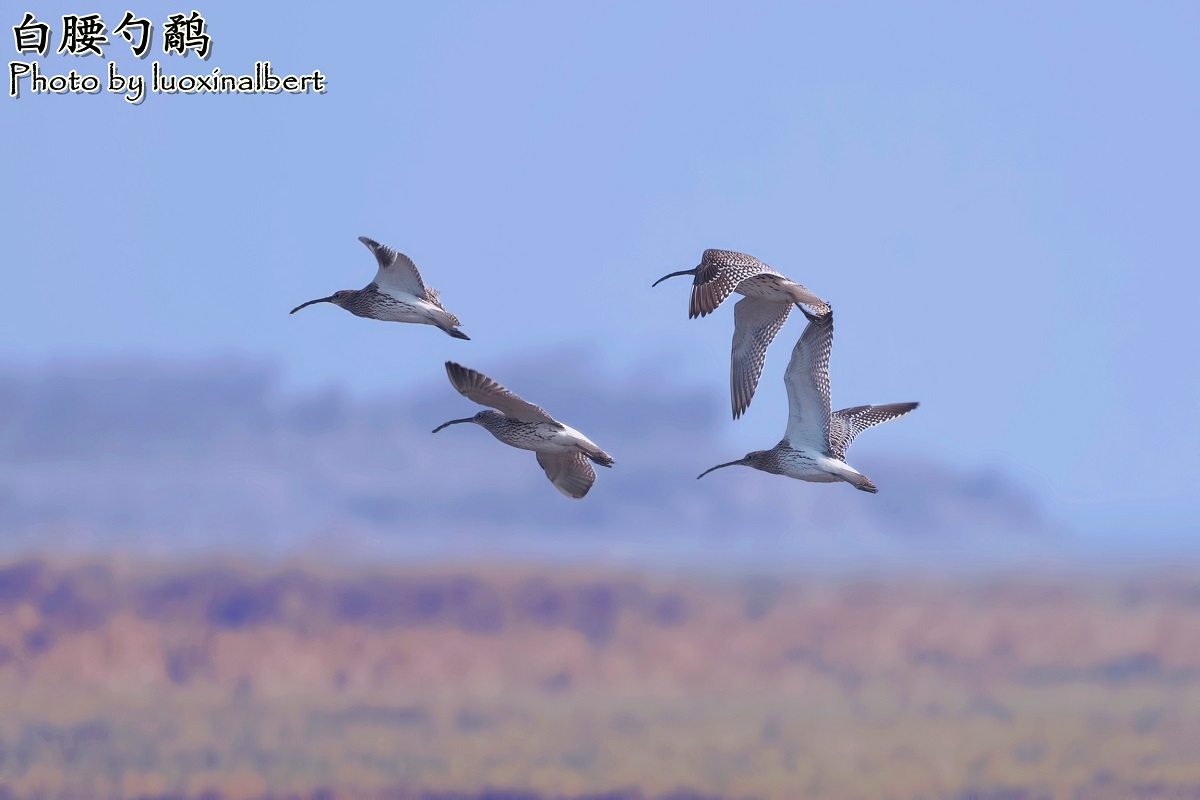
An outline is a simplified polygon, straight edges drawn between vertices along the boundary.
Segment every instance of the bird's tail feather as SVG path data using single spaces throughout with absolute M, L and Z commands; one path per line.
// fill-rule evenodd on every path
M 878 492 L 877 488 L 869 478 L 859 473 L 844 475 L 844 480 L 851 483 L 856 488 L 862 491 L 868 492 L 873 494 Z
M 600 448 L 591 449 L 581 448 L 582 452 L 592 461 L 600 466 L 611 467 L 615 463 L 614 459 Z

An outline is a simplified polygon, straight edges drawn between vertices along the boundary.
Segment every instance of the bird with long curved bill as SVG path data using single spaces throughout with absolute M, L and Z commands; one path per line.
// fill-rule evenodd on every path
M 817 316 L 802 308 L 809 321 L 795 347 L 784 377 L 789 403 L 789 418 L 783 439 L 770 450 L 750 452 L 742 458 L 712 467 L 699 475 L 698 479 L 719 468 L 740 465 L 805 481 L 818 482 L 846 481 L 862 491 L 873 493 L 878 491 L 873 482 L 845 462 L 845 453 L 853 439 L 864 430 L 903 415 L 918 407 L 918 402 L 858 406 L 831 412 L 829 370 L 833 333 L 833 312 Z
M 694 279 L 689 302 L 689 318 L 702 317 L 714 311 L 733 292 L 745 296 L 734 306 L 735 322 L 731 355 L 730 382 L 733 419 L 739 418 L 749 406 L 759 381 L 765 360 L 766 350 L 784 324 L 793 305 L 806 304 L 818 314 L 829 313 L 829 305 L 802 285 L 794 282 L 750 254 L 708 248 L 703 252 L 701 263 L 693 269 L 670 273 L 656 281 L 653 286 L 674 276 L 693 275 Z
M 465 340 L 470 338 L 457 327 L 461 324 L 458 318 L 442 306 L 437 290 L 425 285 L 413 261 L 406 255 L 361 235 L 358 239 L 374 253 L 378 264 L 376 276 L 366 287 L 358 290 L 340 290 L 330 296 L 309 301 L 294 308 L 290 314 L 310 305 L 328 302 L 344 308 L 357 316 L 387 321 L 435 325 L 452 337 Z
M 556 420 L 540 407 L 528 402 L 482 374 L 448 360 L 445 365 L 450 382 L 458 392 L 476 403 L 491 407 L 470 417 L 448 421 L 434 429 L 433 434 L 453 424 L 474 423 L 486 429 L 498 440 L 516 448 L 534 451 L 538 462 L 557 489 L 570 498 L 581 499 L 588 493 L 596 478 L 590 462 L 606 467 L 613 466 L 614 459 L 580 432 Z

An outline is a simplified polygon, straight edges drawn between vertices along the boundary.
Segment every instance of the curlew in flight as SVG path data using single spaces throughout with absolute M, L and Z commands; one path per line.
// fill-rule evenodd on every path
M 809 322 L 796 344 L 784 378 L 789 401 L 789 419 L 783 439 L 770 450 L 749 452 L 744 458 L 712 467 L 697 477 L 702 477 L 715 469 L 735 465 L 744 465 L 767 472 L 812 482 L 846 481 L 863 491 L 877 493 L 877 488 L 869 479 L 844 462 L 845 452 L 854 438 L 864 430 L 907 413 L 919 405 L 915 402 L 857 406 L 830 413 L 830 385 L 828 371 L 833 335 L 832 311 L 817 317 L 802 308 Z
M 793 305 L 807 304 L 818 314 L 829 313 L 829 305 L 801 285 L 793 282 L 769 266 L 750 255 L 731 251 L 708 249 L 703 252 L 701 263 L 693 269 L 671 273 L 659 279 L 653 286 L 673 276 L 695 275 L 689 303 L 689 318 L 702 317 L 712 312 L 734 291 L 745 296 L 734 305 L 735 325 L 732 345 L 730 379 L 733 419 L 739 418 L 748 408 L 761 375 L 767 348 L 786 320 Z
M 293 314 L 302 308 L 316 303 L 329 302 L 339 306 L 358 316 L 388 321 L 427 324 L 435 325 L 453 338 L 470 339 L 457 327 L 461 324 L 458 317 L 442 308 L 437 290 L 425 285 L 414 263 L 406 255 L 361 235 L 358 239 L 373 252 L 378 262 L 377 272 L 371 283 L 359 290 L 340 290 L 330 296 L 306 302 L 288 312 Z
M 445 365 L 450 381 L 458 392 L 478 404 L 492 407 L 469 418 L 451 420 L 434 429 L 433 434 L 452 424 L 473 422 L 485 428 L 498 440 L 516 448 L 535 451 L 537 460 L 553 484 L 565 495 L 579 500 L 587 494 L 596 477 L 588 460 L 609 468 L 615 463 L 611 457 L 578 431 L 554 419 L 545 410 L 522 399 L 499 384 L 476 371 L 448 361 Z

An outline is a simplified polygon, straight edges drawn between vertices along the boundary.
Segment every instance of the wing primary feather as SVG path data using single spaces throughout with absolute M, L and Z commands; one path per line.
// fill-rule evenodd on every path
M 792 303 L 778 303 L 758 298 L 746 297 L 734 304 L 735 322 L 731 352 L 730 378 L 733 419 L 739 418 L 749 406 L 761 376 L 767 349 L 787 319 L 792 307 Z
M 785 438 L 794 448 L 803 445 L 829 452 L 830 398 L 829 365 L 833 336 L 833 312 L 815 316 L 800 306 L 809 321 L 793 349 L 793 354 L 784 375 L 789 402 L 789 417 Z
M 596 478 L 595 473 L 585 454 L 579 451 L 558 453 L 537 452 L 536 457 L 549 479 L 560 492 L 569 497 L 580 500 L 588 493 Z
M 448 360 L 445 365 L 448 376 L 455 389 L 473 402 L 496 409 L 514 419 L 525 422 L 545 422 L 560 426 L 561 424 L 540 407 L 524 400 L 498 383 L 479 372 Z
M 918 401 L 886 404 L 857 406 L 838 410 L 831 415 L 829 436 L 832 456 L 844 461 L 846 452 L 854 439 L 865 430 L 907 414 L 919 406 Z
M 370 249 L 376 257 L 378 266 L 373 282 L 385 291 L 406 293 L 425 300 L 442 309 L 437 290 L 425 285 L 418 269 L 413 261 L 407 255 L 367 237 L 361 235 L 358 240 Z

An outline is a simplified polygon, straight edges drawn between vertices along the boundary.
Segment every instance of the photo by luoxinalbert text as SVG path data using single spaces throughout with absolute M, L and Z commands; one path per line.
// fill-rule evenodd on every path
M 108 38 L 106 23 L 99 14 L 64 15 L 54 55 L 106 59 L 103 75 L 87 70 L 54 71 L 41 64 L 50 54 L 55 34 L 50 25 L 27 10 L 19 24 L 12 27 L 16 52 L 30 61 L 14 60 L 8 63 L 9 96 L 13 98 L 42 95 L 97 94 L 104 92 L 121 95 L 131 104 L 140 104 L 148 94 L 325 94 L 327 77 L 318 68 L 303 74 L 275 74 L 268 59 L 256 60 L 247 73 L 225 72 L 218 66 L 199 74 L 177 74 L 158 60 L 151 61 L 149 75 L 121 68 L 103 49 L 117 44 Z M 201 61 L 210 59 L 213 43 L 204 18 L 194 9 L 190 15 L 170 14 L 162 26 L 161 50 L 166 56 L 184 58 L 194 53 Z M 152 48 L 154 26 L 150 19 L 127 12 L 110 33 L 128 43 L 134 59 L 145 59 Z

